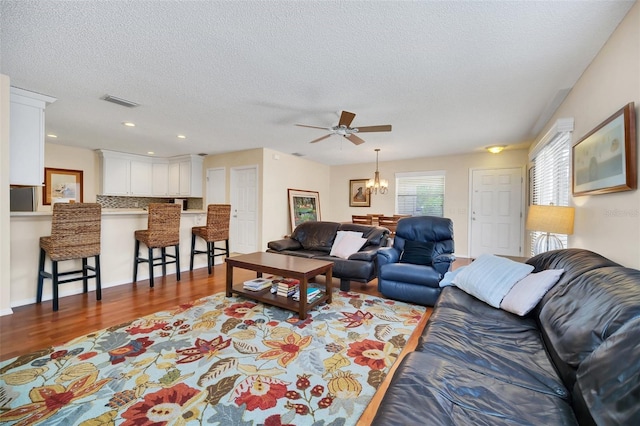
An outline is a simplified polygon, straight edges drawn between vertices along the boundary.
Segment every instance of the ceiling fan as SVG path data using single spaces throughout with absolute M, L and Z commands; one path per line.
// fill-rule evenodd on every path
M 356 114 L 348 111 L 342 111 L 338 124 L 332 127 L 326 127 L 298 124 L 295 125 L 297 126 L 320 129 L 331 131 L 329 134 L 311 141 L 310 143 L 315 143 L 325 139 L 335 134 L 340 135 L 346 138 L 356 145 L 366 142 L 355 134 L 357 133 L 372 132 L 384 132 L 391 131 L 392 127 L 391 125 L 382 125 L 358 127 L 349 127 L 354 119 Z

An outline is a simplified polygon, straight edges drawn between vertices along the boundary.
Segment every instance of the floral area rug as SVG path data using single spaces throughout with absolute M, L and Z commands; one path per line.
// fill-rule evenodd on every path
M 295 313 L 238 297 L 228 298 L 222 293 L 75 339 L 65 345 L 18 357 L 0 364 L 0 422 L 4 424 L 88 425 L 295 425 L 334 426 L 355 424 L 398 356 L 425 311 L 422 307 L 351 292 L 335 292 L 332 304 L 315 307 L 303 321 Z

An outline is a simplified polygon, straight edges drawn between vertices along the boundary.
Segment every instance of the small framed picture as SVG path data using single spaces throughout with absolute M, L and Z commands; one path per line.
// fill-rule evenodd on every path
M 288 189 L 291 225 L 291 229 L 292 231 L 300 224 L 307 221 L 320 221 L 321 219 L 320 213 L 319 194 L 317 191 L 312 191 L 293 189 Z
M 370 195 L 367 190 L 367 186 L 368 179 L 353 179 L 349 181 L 349 207 L 370 207 Z
M 45 179 L 43 191 L 43 205 L 51 205 L 52 203 L 61 202 L 68 203 L 83 202 L 83 170 L 74 170 L 50 168 L 45 168 Z

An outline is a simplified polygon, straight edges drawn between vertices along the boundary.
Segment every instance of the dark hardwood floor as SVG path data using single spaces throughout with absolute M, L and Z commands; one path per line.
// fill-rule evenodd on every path
M 88 293 L 61 298 L 59 311 L 53 313 L 51 301 L 13 308 L 14 314 L 0 317 L 0 360 L 4 360 L 51 346 L 62 344 L 77 337 L 112 326 L 206 296 L 225 291 L 226 270 L 224 264 L 214 267 L 213 273 L 209 276 L 206 268 L 181 273 L 181 282 L 176 282 L 175 275 L 156 278 L 154 288 L 150 288 L 146 279 L 137 283 L 102 289 L 102 301 L 96 301 L 94 290 Z M 383 297 L 378 291 L 376 280 L 366 284 L 352 282 L 351 290 Z M 239 282 L 256 277 L 254 272 L 235 268 L 233 278 Z M 333 286 L 339 289 L 339 280 L 333 279 Z M 90 279 L 90 289 L 95 282 Z M 44 285 L 51 285 L 48 279 Z

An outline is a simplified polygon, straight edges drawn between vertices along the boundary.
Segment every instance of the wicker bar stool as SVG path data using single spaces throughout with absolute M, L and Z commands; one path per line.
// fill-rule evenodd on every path
M 176 279 L 180 282 L 179 241 L 181 212 L 182 208 L 180 204 L 166 203 L 151 203 L 148 207 L 148 229 L 135 231 L 135 250 L 134 261 L 133 282 L 137 282 L 138 263 L 149 263 L 149 281 L 150 287 L 154 287 L 154 277 L 153 270 L 155 266 L 162 266 L 162 274 L 166 277 L 166 265 L 176 263 Z M 148 247 L 148 257 L 144 258 L 140 257 L 140 243 L 142 242 Z M 153 258 L 153 250 L 160 247 L 161 251 L 160 257 Z M 174 255 L 168 254 L 165 249 L 171 246 L 176 250 Z M 169 258 L 174 260 L 167 260 Z
M 88 279 L 96 278 L 96 299 L 101 301 L 100 250 L 101 216 L 101 205 L 94 203 L 54 203 L 53 208 L 51 235 L 40 238 L 40 246 L 39 269 L 37 289 L 37 303 L 41 303 L 44 278 L 52 279 L 53 295 L 53 310 L 58 312 L 58 285 L 83 279 L 83 292 L 88 293 Z M 62 272 L 58 271 L 58 262 L 76 259 L 82 259 L 82 268 L 77 270 Z M 46 255 L 50 256 L 52 263 L 52 273 L 45 272 L 45 263 Z M 94 257 L 94 266 L 89 266 L 87 261 L 88 257 Z M 59 277 L 74 275 L 64 279 Z M 94 272 L 90 276 L 89 271 Z
M 209 204 L 207 210 L 207 222 L 206 226 L 192 227 L 191 253 L 190 260 L 190 270 L 193 270 L 194 260 L 194 256 L 198 254 L 208 254 L 208 273 L 211 275 L 214 258 L 217 256 L 222 256 L 229 257 L 229 227 L 231 206 L 227 204 Z M 205 240 L 207 246 L 207 250 L 196 250 L 195 245 L 197 236 Z M 216 241 L 225 241 L 225 248 L 215 246 Z

